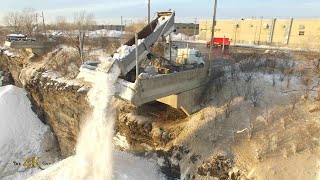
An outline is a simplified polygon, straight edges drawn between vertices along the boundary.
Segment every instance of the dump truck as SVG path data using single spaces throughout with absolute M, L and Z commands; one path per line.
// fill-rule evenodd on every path
M 202 56 L 201 52 L 198 50 L 196 49 L 185 48 L 181 49 L 176 49 L 172 50 L 172 63 L 177 66 L 185 65 L 186 66 L 190 66 L 191 69 L 193 65 L 193 68 L 200 67 L 204 67 L 205 63 Z

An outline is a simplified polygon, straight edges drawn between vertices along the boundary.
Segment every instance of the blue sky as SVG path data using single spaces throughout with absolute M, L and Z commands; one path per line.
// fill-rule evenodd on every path
M 124 19 L 129 20 L 142 20 L 146 19 L 147 13 L 147 6 L 146 0 L 52 0 L 48 1 L 42 0 L 10 0 L 1 3 L 1 10 L 0 14 L 1 18 L 7 11 L 15 11 L 30 7 L 35 8 L 38 12 L 44 11 L 48 21 L 54 21 L 57 16 L 67 16 L 72 18 L 73 14 L 78 11 L 83 10 L 94 13 L 99 23 L 110 24 L 120 24 L 120 16 L 124 16 Z M 266 18 L 276 17 L 282 19 L 291 17 L 298 18 L 320 18 L 320 0 L 218 0 L 218 4 L 217 19 L 234 19 L 249 18 L 254 16 L 258 17 L 263 16 Z M 176 22 L 189 22 L 194 21 L 194 18 L 201 19 L 209 19 L 213 12 L 213 0 L 151 0 L 152 8 L 152 15 L 157 11 L 172 9 L 176 11 Z

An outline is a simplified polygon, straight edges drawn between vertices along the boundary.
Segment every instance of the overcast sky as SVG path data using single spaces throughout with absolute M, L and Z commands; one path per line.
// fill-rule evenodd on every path
M 1 13 L 0 11 L 1 22 L 5 13 L 11 11 L 18 11 L 24 8 L 34 8 L 39 12 L 44 11 L 45 16 L 50 23 L 55 20 L 57 16 L 63 16 L 72 17 L 75 12 L 83 10 L 94 13 L 99 23 L 108 24 L 120 24 L 120 16 L 124 16 L 124 20 L 145 20 L 147 16 L 147 0 L 47 0 L 0 0 L 1 1 Z M 254 16 L 258 17 L 263 16 L 266 18 L 276 17 L 282 19 L 293 17 L 294 18 L 320 18 L 320 0 L 218 0 L 218 4 L 217 19 L 234 19 L 249 18 Z M 213 13 L 213 0 L 151 0 L 152 8 L 152 16 L 158 11 L 172 9 L 176 11 L 176 22 L 189 22 L 194 21 L 194 18 L 201 19 L 210 19 Z

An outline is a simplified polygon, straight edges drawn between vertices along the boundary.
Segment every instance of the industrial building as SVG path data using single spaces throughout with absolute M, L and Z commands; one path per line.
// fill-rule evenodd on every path
M 199 33 L 199 24 L 189 23 L 175 23 L 176 33 L 178 33 L 185 34 L 189 36 L 198 35 Z
M 240 44 L 271 45 L 269 46 L 300 48 L 305 48 L 316 49 L 320 48 L 320 19 L 292 19 L 292 18 L 283 20 L 273 19 L 256 19 L 251 19 L 229 20 L 217 20 L 215 28 L 215 37 L 223 37 L 230 38 L 231 45 Z M 200 21 L 199 39 L 209 41 L 211 36 L 212 21 Z

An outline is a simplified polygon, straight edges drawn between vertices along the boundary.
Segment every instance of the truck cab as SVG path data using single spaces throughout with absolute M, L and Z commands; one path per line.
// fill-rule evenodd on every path
M 174 64 L 181 65 L 194 65 L 198 67 L 204 67 L 205 63 L 203 59 L 202 55 L 200 51 L 196 49 L 185 48 L 183 49 L 179 49 L 175 50 L 173 57 L 172 55 L 173 59 L 172 60 Z

